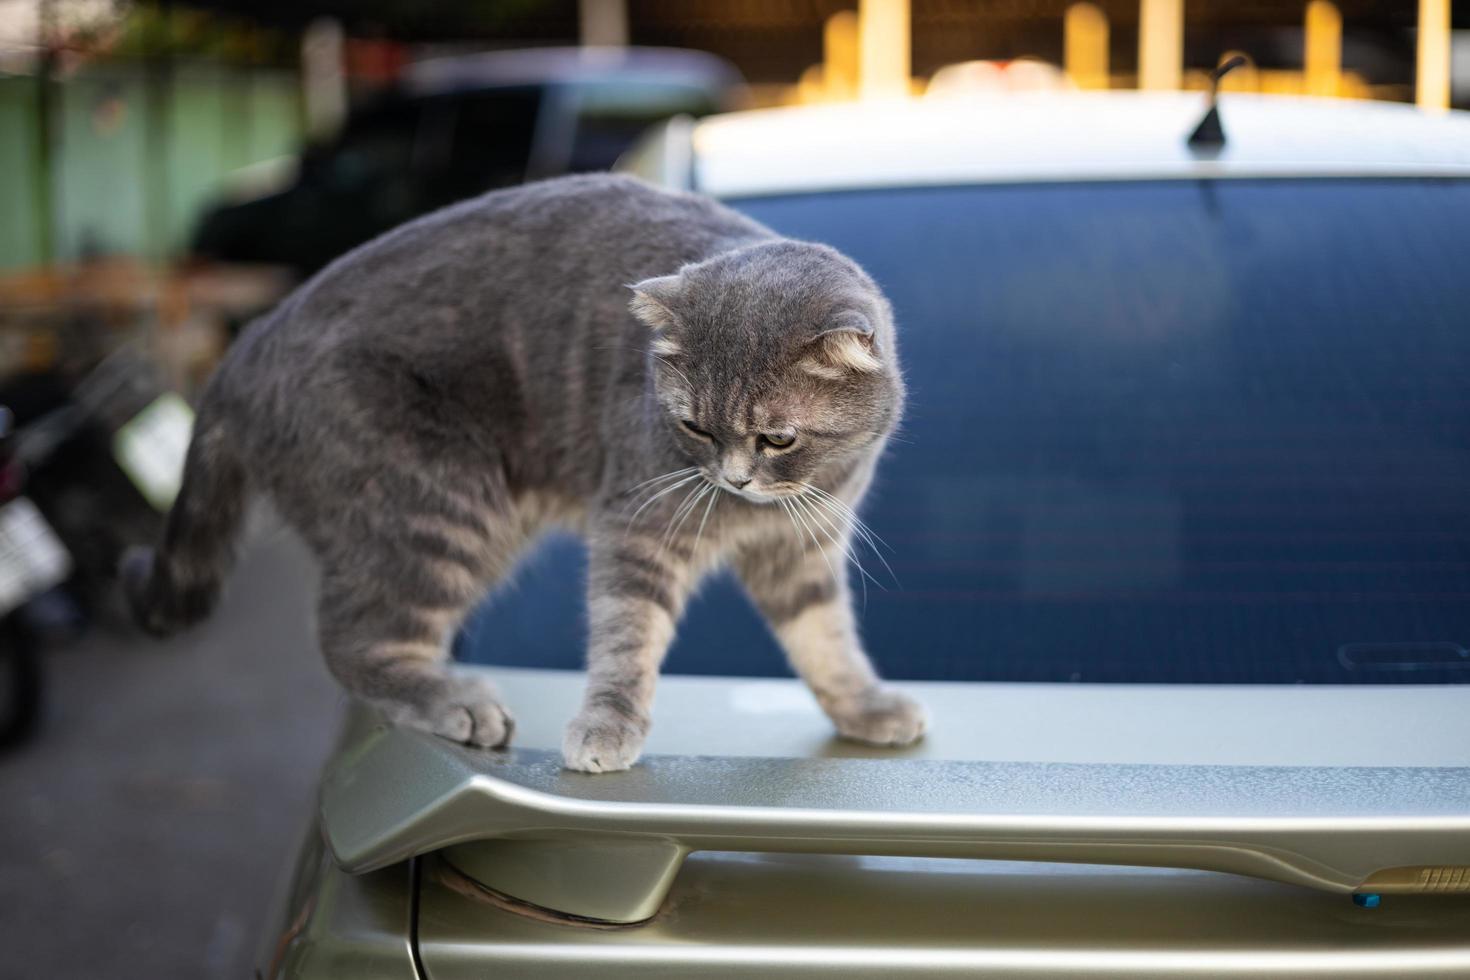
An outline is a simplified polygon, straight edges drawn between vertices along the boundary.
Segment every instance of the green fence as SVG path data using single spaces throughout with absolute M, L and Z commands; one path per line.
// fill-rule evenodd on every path
M 24 77 L 0 78 L 0 269 L 32 266 L 44 260 L 45 249 L 40 162 L 36 80 Z
M 216 194 L 225 175 L 238 168 L 295 151 L 301 139 L 302 123 L 298 81 L 294 73 L 179 65 L 166 77 L 147 77 L 140 67 L 111 66 L 89 69 L 52 84 L 52 125 L 48 164 L 42 167 L 39 82 L 33 77 L 0 77 L 0 271 L 28 268 L 50 260 L 69 261 L 86 254 L 123 254 L 159 259 L 176 253 L 186 244 L 201 205 Z

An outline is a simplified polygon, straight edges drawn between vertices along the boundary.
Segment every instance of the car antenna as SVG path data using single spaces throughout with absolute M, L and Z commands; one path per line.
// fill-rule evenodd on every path
M 1245 64 L 1247 59 L 1242 55 L 1235 55 L 1222 62 L 1210 75 L 1210 87 L 1208 97 L 1208 109 L 1188 138 L 1186 143 L 1192 148 L 1210 149 L 1217 150 L 1228 142 L 1220 120 L 1217 104 L 1219 84 L 1223 77 L 1231 71 Z

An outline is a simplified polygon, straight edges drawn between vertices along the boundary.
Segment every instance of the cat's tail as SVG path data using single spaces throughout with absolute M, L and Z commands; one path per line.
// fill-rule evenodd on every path
M 225 420 L 206 391 L 196 418 L 193 437 L 188 448 L 180 492 L 168 514 L 159 548 L 132 548 L 123 556 L 120 576 L 137 625 L 156 636 L 167 636 L 204 618 L 212 609 L 234 558 L 234 545 L 243 523 L 248 495 L 246 470 Z

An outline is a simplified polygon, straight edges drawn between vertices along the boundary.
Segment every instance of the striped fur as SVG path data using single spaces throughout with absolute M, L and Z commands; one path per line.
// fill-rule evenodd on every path
M 863 270 L 829 248 L 787 240 L 702 198 L 662 192 L 627 178 L 590 175 L 497 192 L 409 224 L 338 261 L 244 333 L 205 392 L 181 494 L 156 553 L 133 554 L 126 570 L 137 619 L 157 633 L 180 628 L 204 615 L 219 589 L 248 494 L 267 494 L 320 560 L 319 640 L 328 668 L 348 691 L 381 706 L 395 722 L 480 747 L 505 744 L 514 724 L 493 689 L 446 663 L 448 643 L 458 625 L 545 529 L 564 526 L 584 533 L 590 550 L 588 692 L 563 744 L 567 766 L 590 772 L 633 765 L 649 729 L 656 674 L 690 594 L 713 568 L 732 562 L 841 734 L 882 744 L 910 741 L 922 731 L 922 711 L 880 685 L 859 644 L 843 569 L 855 534 L 852 518 L 903 403 L 889 306 Z M 860 336 L 830 339 L 858 323 Z

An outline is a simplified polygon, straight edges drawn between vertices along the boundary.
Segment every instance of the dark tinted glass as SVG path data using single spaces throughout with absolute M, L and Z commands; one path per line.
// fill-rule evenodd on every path
M 912 398 L 907 422 L 864 509 L 901 584 L 868 589 L 862 627 L 875 660 L 895 678 L 1205 682 L 1446 682 L 1470 680 L 1470 279 L 1464 268 L 1470 181 L 1321 181 L 1124 183 L 890 190 L 749 200 L 736 205 L 785 234 L 832 243 L 862 262 L 893 299 Z M 576 549 L 567 544 L 537 557 L 518 589 L 470 627 L 466 653 L 493 662 L 577 666 L 584 641 L 577 586 L 567 584 Z M 693 604 L 668 669 L 712 673 L 784 673 L 778 653 L 731 583 L 721 582 Z M 870 556 L 864 563 L 881 581 L 887 576 Z
M 451 142 L 448 175 L 455 184 L 456 192 L 473 193 L 517 183 L 525 178 L 543 93 L 538 87 L 469 94 L 456 101 L 453 138 Z
M 570 172 L 584 172 L 611 168 L 640 135 L 656 122 L 680 114 L 705 115 L 718 108 L 712 93 L 705 89 L 682 85 L 628 82 L 605 82 L 580 88 L 576 93 L 577 105 L 574 135 L 566 169 Z
M 408 103 L 380 107 L 368 114 L 353 119 L 337 144 L 326 157 L 326 180 L 333 190 L 354 190 L 410 171 L 422 116 L 422 106 Z

